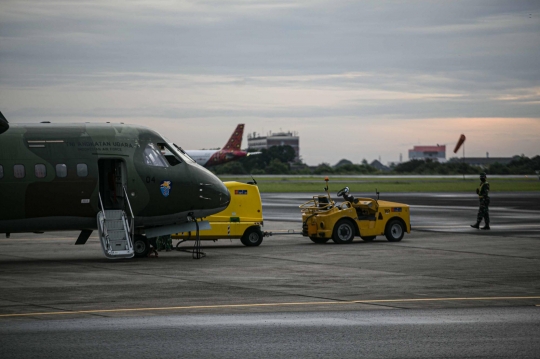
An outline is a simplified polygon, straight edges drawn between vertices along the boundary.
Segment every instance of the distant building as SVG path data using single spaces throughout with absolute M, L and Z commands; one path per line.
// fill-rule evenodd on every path
M 414 146 L 413 149 L 409 150 L 409 160 L 422 160 L 431 159 L 440 162 L 446 162 L 446 145 L 440 146 Z
M 299 150 L 299 137 L 297 132 L 292 132 L 288 132 L 268 133 L 268 136 L 262 136 L 255 132 L 248 134 L 248 150 L 254 150 L 267 149 L 273 146 L 280 146 L 289 145 L 294 149 L 295 153 L 295 161 L 299 161 L 300 157 Z

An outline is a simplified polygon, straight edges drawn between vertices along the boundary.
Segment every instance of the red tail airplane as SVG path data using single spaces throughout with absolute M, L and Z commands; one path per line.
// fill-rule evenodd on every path
M 248 155 L 257 154 L 261 152 L 254 152 L 250 153 L 241 150 L 241 146 L 244 128 L 244 124 L 238 124 L 235 130 L 224 147 L 219 150 L 186 150 L 185 152 L 199 164 L 205 167 L 209 167 L 225 163 L 242 158 Z

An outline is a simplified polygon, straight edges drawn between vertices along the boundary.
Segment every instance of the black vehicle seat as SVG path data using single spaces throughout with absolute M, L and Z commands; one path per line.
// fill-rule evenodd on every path
M 319 195 L 318 198 L 318 207 L 322 208 L 323 207 L 327 206 L 329 203 L 328 197 L 323 195 Z

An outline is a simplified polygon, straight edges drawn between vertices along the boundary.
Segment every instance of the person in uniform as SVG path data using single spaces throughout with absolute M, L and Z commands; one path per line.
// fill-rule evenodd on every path
M 172 250 L 172 240 L 171 235 L 164 235 L 166 236 L 161 236 L 157 237 L 156 243 L 157 245 L 157 250 L 160 251 L 164 249 L 167 251 L 167 252 Z
M 479 208 L 477 216 L 477 222 L 470 227 L 485 230 L 490 230 L 489 206 L 490 202 L 489 194 L 490 186 L 486 179 L 487 179 L 486 173 L 480 173 L 480 186 L 475 190 L 479 197 Z M 480 223 L 484 218 L 485 226 L 480 228 Z

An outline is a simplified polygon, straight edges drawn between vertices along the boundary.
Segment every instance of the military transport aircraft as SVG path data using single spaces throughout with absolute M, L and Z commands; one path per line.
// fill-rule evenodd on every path
M 196 161 L 200 165 L 208 168 L 209 167 L 225 163 L 242 158 L 242 157 L 259 154 L 261 152 L 248 152 L 240 150 L 244 128 L 244 124 L 238 124 L 235 130 L 226 144 L 221 150 L 186 150 L 186 153 Z
M 82 230 L 75 244 L 84 244 L 94 229 L 98 229 L 103 250 L 107 258 L 122 258 L 147 255 L 149 248 L 148 238 L 168 234 L 195 230 L 198 225 L 194 220 L 222 211 L 230 203 L 230 194 L 222 182 L 208 170 L 200 166 L 180 148 L 155 132 L 145 127 L 120 124 L 54 124 L 50 123 L 28 124 L 9 124 L 0 111 L 0 233 L 38 232 L 65 230 Z

